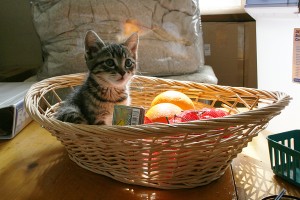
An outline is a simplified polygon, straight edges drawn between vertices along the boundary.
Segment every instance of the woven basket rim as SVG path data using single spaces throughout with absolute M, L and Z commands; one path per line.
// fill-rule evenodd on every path
M 270 91 L 248 88 L 259 92 L 271 94 L 277 98 L 277 102 L 265 106 L 254 110 L 249 110 L 244 112 L 233 114 L 219 118 L 208 119 L 185 122 L 170 124 L 158 123 L 135 125 L 120 126 L 116 125 L 100 125 L 102 126 L 94 125 L 76 124 L 65 122 L 60 121 L 54 118 L 49 118 L 45 116 L 40 114 L 39 112 L 33 113 L 39 117 L 41 121 L 47 121 L 54 124 L 58 127 L 60 126 L 64 128 L 71 128 L 75 130 L 73 131 L 80 130 L 84 131 L 89 129 L 89 132 L 98 133 L 105 131 L 112 131 L 116 129 L 120 131 L 124 130 L 125 131 L 129 129 L 143 129 L 147 130 L 145 134 L 151 134 L 156 135 L 154 131 L 158 128 L 163 129 L 176 128 L 178 127 L 183 128 L 193 126 L 199 127 L 203 126 L 203 128 L 207 127 L 211 124 L 218 124 L 222 127 L 226 127 L 229 122 L 234 124 L 238 119 L 242 119 L 247 120 L 251 115 L 251 121 L 255 120 L 257 117 L 268 116 L 269 112 L 275 110 L 281 110 L 281 108 L 287 106 L 292 98 L 284 92 L 274 91 L 275 92 Z M 67 79 L 71 76 L 74 80 L 74 75 L 79 77 L 80 80 L 85 73 L 78 73 L 76 74 L 64 75 L 48 78 L 34 84 L 29 90 L 26 95 L 25 100 L 28 106 L 30 99 L 30 92 L 35 89 L 43 87 L 47 85 L 46 83 L 49 81 L 61 79 Z M 138 78 L 156 80 L 164 81 L 166 82 L 171 81 L 172 83 L 189 84 L 195 84 L 195 82 L 189 81 L 180 81 L 176 80 L 164 79 L 156 77 L 152 77 L 136 75 L 135 74 L 134 78 Z M 231 89 L 243 90 L 247 88 L 241 87 L 235 87 L 219 85 L 204 83 L 196 83 L 209 87 L 211 86 L 227 90 Z M 133 134 L 132 138 L 141 135 L 141 133 L 137 134 Z M 175 133 L 170 132 L 169 135 L 173 135 Z M 36 112 L 39 109 L 35 108 Z M 28 111 L 32 114 L 31 110 Z M 189 129 L 187 132 L 191 132 Z

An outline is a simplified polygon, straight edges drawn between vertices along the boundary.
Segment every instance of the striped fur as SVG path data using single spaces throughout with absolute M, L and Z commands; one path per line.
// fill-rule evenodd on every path
M 137 66 L 137 57 L 138 37 L 137 33 L 132 34 L 124 43 L 118 44 L 105 44 L 96 33 L 92 31 L 88 31 L 85 38 L 85 47 L 86 53 L 85 55 L 87 66 L 89 70 L 87 77 L 83 84 L 72 93 L 67 98 L 61 105 L 54 116 L 59 120 L 67 122 L 84 124 L 111 125 L 112 121 L 112 116 L 114 105 L 118 104 L 127 105 L 131 104 L 127 88 L 128 83 L 135 73 Z

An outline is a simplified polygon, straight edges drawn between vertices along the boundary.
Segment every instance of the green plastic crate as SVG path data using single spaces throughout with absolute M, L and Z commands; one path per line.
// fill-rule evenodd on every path
M 278 134 L 270 135 L 267 137 L 269 148 L 270 160 L 272 169 L 275 174 L 281 177 L 289 182 L 298 186 L 300 186 L 300 130 L 294 130 L 290 131 L 284 132 Z

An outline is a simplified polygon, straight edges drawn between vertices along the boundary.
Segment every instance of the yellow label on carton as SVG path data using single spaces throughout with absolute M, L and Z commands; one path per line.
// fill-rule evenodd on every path
M 135 107 L 120 105 L 116 105 L 114 106 L 113 121 L 113 125 L 118 125 L 122 126 L 129 125 L 134 125 L 143 124 L 145 111 L 143 108 Z

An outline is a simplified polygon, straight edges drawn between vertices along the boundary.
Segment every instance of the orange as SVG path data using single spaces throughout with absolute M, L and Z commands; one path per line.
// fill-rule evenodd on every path
M 195 109 L 195 107 L 192 101 L 188 96 L 181 92 L 177 91 L 173 91 L 169 90 L 171 91 L 167 91 L 160 94 L 155 97 L 152 102 L 151 105 L 152 106 L 156 105 L 160 103 L 170 103 L 174 104 L 178 106 L 182 109 L 184 110 Z
M 152 122 L 155 122 L 168 123 L 167 119 L 166 118 L 167 116 L 168 120 L 169 120 L 174 117 L 174 115 L 181 113 L 182 109 L 176 105 L 175 104 L 167 103 L 161 103 L 153 106 L 147 111 L 145 116 L 149 118 Z

